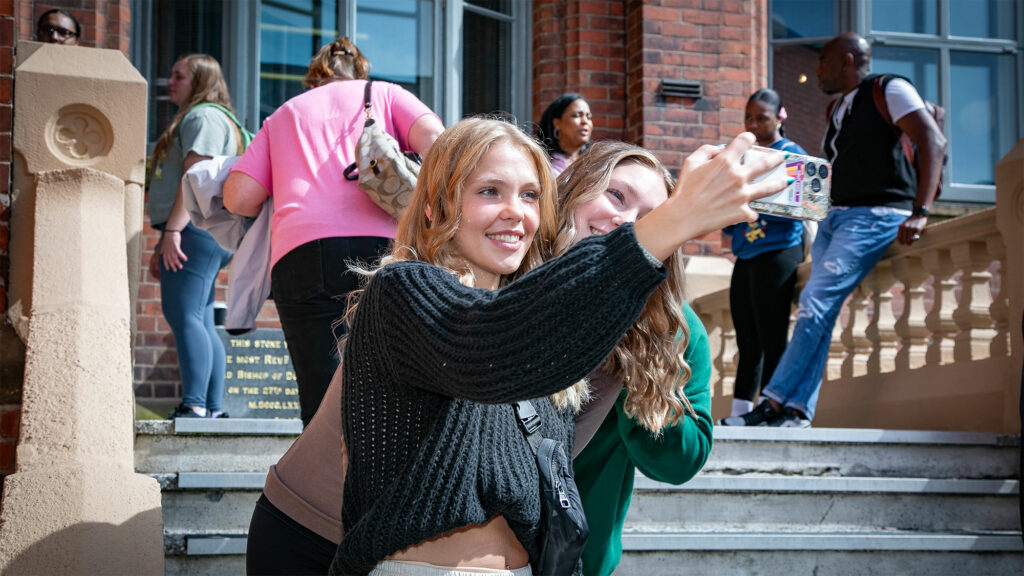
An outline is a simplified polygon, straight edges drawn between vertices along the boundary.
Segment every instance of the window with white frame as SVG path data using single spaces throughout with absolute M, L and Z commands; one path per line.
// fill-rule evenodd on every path
M 808 144 L 788 135 L 809 150 L 820 149 L 820 135 L 825 128 L 822 114 L 800 106 L 817 105 L 828 98 L 812 92 L 817 89 L 814 68 L 822 44 L 837 33 L 849 29 L 864 35 L 872 45 L 872 71 L 898 73 L 911 79 L 923 97 L 947 108 L 945 133 L 949 142 L 950 162 L 944 169 L 943 202 L 994 203 L 994 165 L 1024 135 L 1023 120 L 1019 103 L 1024 77 L 1021 46 L 1024 39 L 1024 9 L 1018 0 L 859 0 L 809 3 L 803 0 L 772 0 L 772 85 L 781 93 L 788 109 L 792 98 L 797 113 L 808 113 L 809 123 L 789 132 L 814 140 Z M 790 109 L 790 127 L 803 120 Z
M 220 60 L 240 118 L 251 129 L 259 128 L 260 122 L 286 100 L 300 93 L 309 60 L 322 45 L 340 34 L 351 36 L 372 64 L 371 77 L 401 84 L 438 112 L 446 125 L 473 113 L 499 113 L 530 119 L 529 101 L 531 50 L 529 39 L 532 5 L 529 0 L 290 0 L 266 0 L 239 2 L 232 0 L 133 0 L 132 60 L 151 85 L 150 142 L 156 139 L 174 111 L 166 96 L 166 80 L 176 56 L 186 52 L 207 52 Z

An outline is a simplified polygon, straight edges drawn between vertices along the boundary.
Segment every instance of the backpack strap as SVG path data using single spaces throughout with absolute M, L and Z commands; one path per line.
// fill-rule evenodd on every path
M 542 420 L 530 401 L 526 400 L 517 402 L 512 405 L 518 423 L 533 451 L 535 455 L 543 438 L 539 432 Z
M 832 115 L 838 98 L 834 98 L 827 103 L 826 112 L 826 120 L 829 125 L 833 124 L 832 123 Z
M 241 123 L 233 113 L 225 107 L 219 104 L 211 102 L 203 102 L 192 107 L 190 111 L 198 108 L 211 107 L 220 111 L 230 119 L 234 129 L 238 146 L 238 151 L 237 155 L 241 156 L 246 147 L 246 144 Z M 180 132 L 180 123 L 178 129 Z
M 889 124 L 897 135 L 901 133 L 900 129 L 892 121 L 885 95 L 885 88 L 887 84 L 893 77 L 888 75 L 878 75 L 872 83 L 872 94 L 875 105 L 877 109 L 887 124 Z
M 907 138 L 901 137 L 905 134 L 892 120 L 885 95 L 885 88 L 888 82 L 892 80 L 895 76 L 885 74 L 881 74 L 876 77 L 872 83 L 872 94 L 874 103 L 877 109 L 885 121 L 891 128 L 899 141 L 905 156 L 913 165 L 915 161 L 915 153 L 912 142 Z

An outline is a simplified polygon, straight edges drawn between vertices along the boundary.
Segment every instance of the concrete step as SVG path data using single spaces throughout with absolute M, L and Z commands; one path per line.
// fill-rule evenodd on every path
M 639 528 L 690 530 L 772 530 L 842 531 L 878 528 L 925 531 L 1017 530 L 1019 526 L 1017 503 L 1018 484 L 1016 480 L 965 480 L 901 478 L 862 478 L 699 475 L 681 487 L 666 485 L 638 476 L 627 520 L 628 525 Z
M 738 475 L 761 474 L 816 476 L 987 479 L 1019 477 L 1019 437 L 982 433 L 843 429 L 814 428 L 799 430 L 791 429 L 716 427 L 714 447 L 704 470 L 706 474 Z M 145 473 L 208 472 L 265 472 L 287 449 L 302 430 L 298 420 L 218 419 L 179 419 L 175 421 L 140 421 L 136 423 L 136 470 Z
M 822 476 L 932 478 L 1019 478 L 1019 437 L 986 433 L 824 428 L 799 429 L 715 427 L 713 451 L 703 471 L 709 474 L 764 474 Z
M 714 450 L 703 472 L 680 488 L 637 476 L 623 542 L 625 553 L 617 574 L 777 574 L 782 572 L 844 574 L 1024 574 L 1016 506 L 1019 489 L 1018 437 L 968 433 L 828 429 L 803 430 L 716 428 Z M 298 420 L 183 420 L 137 422 L 136 469 L 158 479 L 162 487 L 167 575 L 243 574 L 246 530 L 268 468 L 286 451 L 302 428 Z
M 714 574 L 718 576 L 773 576 L 781 574 L 824 574 L 843 576 L 860 576 L 866 574 L 898 574 L 903 576 L 972 575 L 1018 575 L 1024 573 L 1024 556 L 1019 533 L 940 533 L 879 531 L 821 533 L 764 531 L 704 532 L 647 532 L 630 530 L 623 534 L 624 553 L 615 575 L 669 576 Z
M 183 472 L 179 474 L 164 474 L 152 475 L 161 483 L 164 528 L 165 534 L 173 533 L 183 535 L 205 533 L 226 533 L 245 534 L 265 480 L 266 472 L 221 473 L 197 473 Z
M 221 419 L 185 419 L 171 421 L 136 421 L 135 466 L 137 472 L 149 474 L 188 472 L 266 472 L 291 445 L 301 431 L 301 422 L 296 420 Z

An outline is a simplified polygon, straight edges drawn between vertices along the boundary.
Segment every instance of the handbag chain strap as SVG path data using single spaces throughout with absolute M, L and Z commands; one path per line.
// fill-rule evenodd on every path
M 512 405 L 518 423 L 533 451 L 535 455 L 543 438 L 539 431 L 542 422 L 541 418 L 530 401 L 526 400 L 517 402 Z

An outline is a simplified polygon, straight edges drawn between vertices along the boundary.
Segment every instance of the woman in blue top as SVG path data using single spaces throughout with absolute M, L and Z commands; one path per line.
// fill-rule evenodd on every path
M 791 306 L 797 268 L 804 258 L 802 238 L 803 228 L 802 221 L 761 214 L 757 221 L 728 227 L 724 230 L 731 238 L 731 250 L 737 259 L 732 274 L 730 292 L 730 307 L 735 328 L 739 357 L 731 416 L 744 414 L 753 409 L 755 397 L 771 377 L 786 346 Z M 786 114 L 778 94 L 770 89 L 760 89 L 749 97 L 745 113 L 745 128 L 756 136 L 756 145 L 783 151 L 807 154 L 799 145 L 783 137 L 783 124 Z

